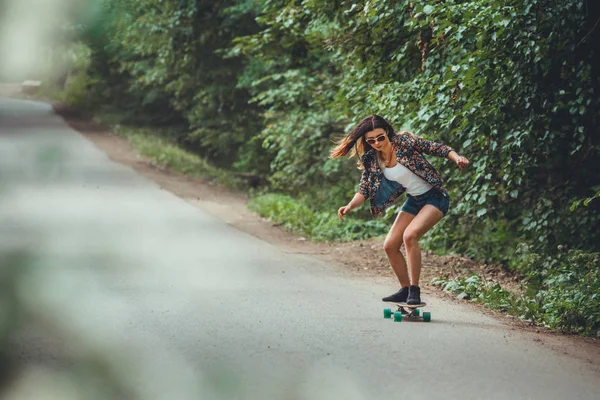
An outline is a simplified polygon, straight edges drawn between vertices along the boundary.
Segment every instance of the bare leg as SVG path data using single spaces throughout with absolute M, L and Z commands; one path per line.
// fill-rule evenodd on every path
M 407 227 L 415 217 L 414 215 L 404 212 L 400 212 L 397 217 L 386 238 L 384 244 L 384 250 L 390 263 L 390 264 L 400 283 L 401 287 L 405 287 L 410 285 L 410 281 L 408 273 L 406 260 L 400 251 L 400 249 L 403 243 L 403 236 Z
M 421 210 L 404 230 L 403 239 L 406 249 L 409 268 L 410 266 L 410 285 L 419 286 L 419 282 L 421 269 L 421 252 L 418 243 L 420 238 L 443 218 L 443 213 L 435 207 L 427 204 Z

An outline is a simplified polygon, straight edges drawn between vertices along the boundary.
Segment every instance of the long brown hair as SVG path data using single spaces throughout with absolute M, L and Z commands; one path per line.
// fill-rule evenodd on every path
M 362 161 L 363 154 L 373 148 L 365 140 L 365 134 L 375 129 L 380 128 L 384 129 L 390 141 L 395 135 L 394 129 L 390 123 L 382 117 L 377 115 L 372 115 L 361 120 L 349 134 L 338 141 L 336 146 L 331 150 L 330 155 L 331 158 L 338 158 L 346 156 L 350 151 L 350 158 L 356 155 L 358 158 L 358 164 L 359 168 L 363 168 Z

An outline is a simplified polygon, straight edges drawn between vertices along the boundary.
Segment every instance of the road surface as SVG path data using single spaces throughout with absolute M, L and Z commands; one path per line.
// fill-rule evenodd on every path
M 10 346 L 15 361 L 10 380 L 4 383 L 4 398 L 81 398 L 94 392 L 101 398 L 180 399 L 391 399 L 600 399 L 600 375 L 597 368 L 581 359 L 560 354 L 494 318 L 478 314 L 469 307 L 430 297 L 431 323 L 396 323 L 383 318 L 381 297 L 391 291 L 392 285 L 346 274 L 342 270 L 306 256 L 284 253 L 274 246 L 239 231 L 157 186 L 127 167 L 114 163 L 91 143 L 70 128 L 43 103 L 0 99 L 0 222 L 3 280 L 12 279 L 10 292 L 0 300 L 13 339 Z

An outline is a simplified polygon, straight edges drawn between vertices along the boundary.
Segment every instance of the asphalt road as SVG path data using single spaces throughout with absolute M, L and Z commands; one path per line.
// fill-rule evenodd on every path
M 396 323 L 383 318 L 381 297 L 392 289 L 391 283 L 358 278 L 310 257 L 284 253 L 274 246 L 236 230 L 166 191 L 122 165 L 118 165 L 52 113 L 48 104 L 0 99 L 0 248 L 3 253 L 2 279 L 14 278 L 10 303 L 22 311 L 13 321 L 15 330 L 11 350 L 17 360 L 12 380 L 5 385 L 4 398 L 84 398 L 107 398 L 180 399 L 444 399 L 600 399 L 600 373 L 581 360 L 558 353 L 493 318 L 478 314 L 468 307 L 430 297 L 431 323 Z M 17 266 L 19 274 L 6 274 Z

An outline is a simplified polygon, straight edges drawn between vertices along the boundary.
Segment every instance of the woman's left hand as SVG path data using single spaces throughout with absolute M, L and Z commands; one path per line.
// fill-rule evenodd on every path
M 461 168 L 461 169 L 468 165 L 469 165 L 469 161 L 466 157 L 460 156 L 458 156 L 455 161 L 459 168 Z

